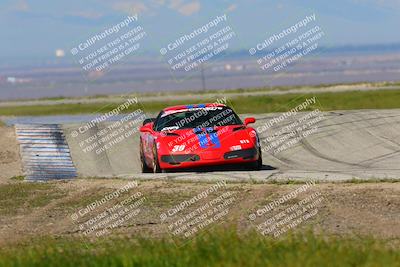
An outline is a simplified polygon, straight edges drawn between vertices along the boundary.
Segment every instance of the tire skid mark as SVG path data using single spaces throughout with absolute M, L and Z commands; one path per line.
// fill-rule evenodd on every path
M 356 166 L 366 168 L 370 167 L 356 163 L 351 163 L 333 158 L 320 152 L 311 145 L 306 139 L 302 139 L 301 142 L 306 151 L 309 152 L 315 156 L 326 160 L 334 162 L 351 166 Z

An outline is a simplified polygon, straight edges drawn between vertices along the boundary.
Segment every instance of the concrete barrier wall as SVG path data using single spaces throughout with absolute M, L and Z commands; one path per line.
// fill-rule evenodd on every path
M 108 129 L 114 124 L 111 122 L 106 122 L 97 124 L 83 133 L 79 133 L 79 129 L 85 124 L 69 124 L 62 126 L 71 151 L 71 155 L 77 169 L 78 175 L 82 177 L 110 177 L 131 175 L 136 173 L 140 173 L 140 161 L 138 149 L 139 143 L 139 134 L 135 133 L 127 137 L 124 136 L 130 129 L 124 131 L 122 135 L 124 138 L 115 143 L 116 137 L 106 142 L 100 142 L 102 133 L 107 131 L 109 135 L 113 131 Z M 89 142 L 90 138 L 96 139 Z

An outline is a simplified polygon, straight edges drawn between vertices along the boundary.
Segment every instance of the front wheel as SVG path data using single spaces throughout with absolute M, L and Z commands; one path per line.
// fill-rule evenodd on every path
M 152 169 L 147 166 L 145 158 L 143 151 L 143 145 L 141 141 L 140 143 L 140 153 L 141 169 L 142 173 L 148 173 L 152 172 Z
M 262 157 L 262 152 L 260 147 L 258 150 L 258 160 L 254 162 L 251 162 L 250 164 L 250 168 L 253 170 L 261 170 L 263 164 Z
M 155 144 L 153 147 L 153 173 L 158 173 L 162 172 L 162 168 L 161 170 L 158 159 L 157 150 Z

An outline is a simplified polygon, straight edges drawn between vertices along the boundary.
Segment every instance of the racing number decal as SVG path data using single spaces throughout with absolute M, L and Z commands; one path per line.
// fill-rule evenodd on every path
M 172 152 L 179 152 L 184 151 L 185 147 L 185 145 L 175 145 L 172 150 Z

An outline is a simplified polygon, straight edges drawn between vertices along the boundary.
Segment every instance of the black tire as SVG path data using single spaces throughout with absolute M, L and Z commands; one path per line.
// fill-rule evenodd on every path
M 148 165 L 146 163 L 143 151 L 143 146 L 141 141 L 140 144 L 140 153 L 141 169 L 142 173 L 151 173 L 152 171 L 152 169 L 148 167 Z
M 162 172 L 162 169 L 161 169 L 159 164 L 157 151 L 156 146 L 155 144 L 153 147 L 153 173 L 158 173 Z
M 258 160 L 254 162 L 251 162 L 250 164 L 250 168 L 253 170 L 261 170 L 263 164 L 262 157 L 262 152 L 260 147 L 258 150 Z

